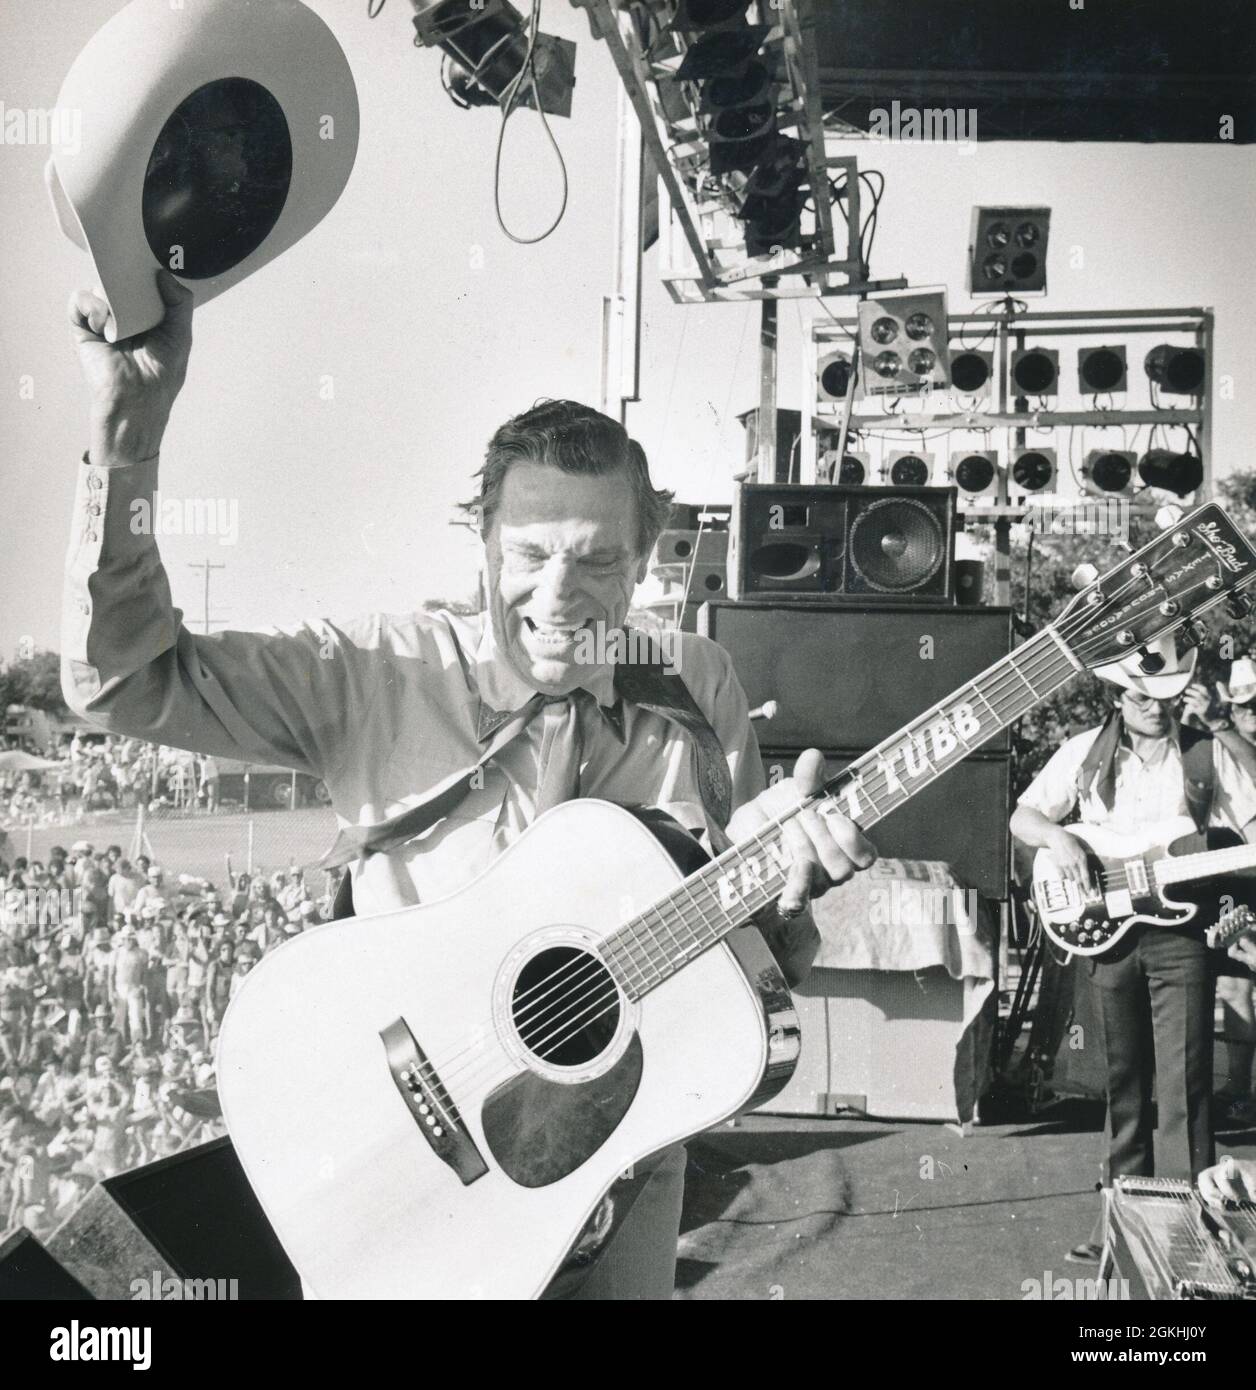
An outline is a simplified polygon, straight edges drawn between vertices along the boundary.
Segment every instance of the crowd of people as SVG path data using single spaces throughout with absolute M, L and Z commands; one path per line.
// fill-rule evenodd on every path
M 165 808 L 217 810 L 219 771 L 214 758 L 138 740 L 111 736 L 93 739 L 76 732 L 66 746 L 48 757 L 59 765 L 55 769 L 0 771 L 0 809 L 12 824 L 70 824 L 90 812 L 129 809 L 141 803 L 154 810 Z M 37 754 L 40 750 L 29 744 L 22 750 Z M 21 740 L 11 744 L 22 748 Z
M 79 840 L 67 848 L 53 847 L 45 861 L 0 858 L 0 1231 L 22 1225 L 42 1237 L 57 1229 L 93 1184 L 124 1169 L 167 1155 L 223 1132 L 215 1087 L 213 1048 L 226 1006 L 262 954 L 331 915 L 331 877 L 315 899 L 301 869 L 233 877 L 222 892 L 205 880 L 169 873 L 143 855 L 130 862 L 117 844 L 101 848 Z

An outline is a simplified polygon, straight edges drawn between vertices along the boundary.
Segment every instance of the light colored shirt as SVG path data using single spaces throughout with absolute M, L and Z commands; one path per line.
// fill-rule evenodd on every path
M 1019 804 L 1038 810 L 1050 820 L 1059 824 L 1076 809 L 1085 824 L 1131 833 L 1153 829 L 1167 821 L 1190 814 L 1185 795 L 1178 725 L 1174 725 L 1173 734 L 1157 741 L 1146 758 L 1140 758 L 1123 738 L 1115 753 L 1113 804 L 1108 810 L 1092 790 L 1080 786 L 1080 771 L 1087 754 L 1100 733 L 1099 727 L 1077 735 L 1060 746 L 1019 799 Z M 1215 778 L 1210 824 L 1239 832 L 1256 814 L 1256 785 L 1219 740 L 1212 741 Z
M 67 568 L 62 644 L 63 684 L 70 706 L 109 731 L 243 761 L 280 763 L 323 779 L 341 826 L 373 824 L 396 815 L 457 779 L 483 755 L 484 715 L 519 709 L 536 693 L 499 655 L 490 621 L 443 612 L 371 617 L 345 625 L 317 620 L 287 632 L 192 634 L 174 608 L 154 537 L 130 531 L 131 502 L 156 490 L 157 461 L 111 470 L 89 465 L 80 470 Z M 547 759 L 546 719 L 538 717 L 485 768 L 482 778 L 453 812 L 418 840 L 354 864 L 354 903 L 359 914 L 380 912 L 444 896 L 477 876 L 532 821 Z M 624 703 L 622 743 L 605 711 L 614 705 L 613 668 L 590 666 L 586 686 L 596 699 L 578 710 L 583 747 L 580 795 L 662 808 L 692 831 L 706 828 L 697 772 L 688 737 L 661 715 Z M 686 633 L 679 651 L 680 674 L 718 736 L 731 772 L 734 809 L 762 791 L 765 779 L 743 692 L 724 650 L 703 637 Z

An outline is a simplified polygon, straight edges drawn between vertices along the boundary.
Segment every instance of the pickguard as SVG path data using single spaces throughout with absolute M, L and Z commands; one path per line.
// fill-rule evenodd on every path
M 555 1182 L 578 1168 L 608 1140 L 628 1110 L 639 1088 L 644 1058 L 639 1036 L 633 1035 L 623 1056 L 603 1075 L 571 1085 L 524 1071 L 497 1088 L 486 1099 L 481 1117 L 487 1147 L 505 1174 L 523 1187 L 540 1187 Z

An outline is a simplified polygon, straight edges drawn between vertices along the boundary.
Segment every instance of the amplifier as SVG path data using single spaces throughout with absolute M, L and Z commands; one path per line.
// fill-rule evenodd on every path
M 828 748 L 865 749 L 876 745 L 1009 653 L 1012 642 L 1012 613 L 1006 608 L 869 607 L 710 602 L 699 611 L 698 631 L 718 641 L 728 653 L 753 709 L 772 699 L 779 704 L 775 720 L 760 729 L 762 743 L 781 749 Z M 987 753 L 1009 748 L 1006 731 L 983 746 Z
M 1009 885 L 1011 764 L 1008 756 L 972 757 L 944 773 L 867 832 L 882 858 L 942 861 L 950 866 L 957 877 L 992 901 L 1006 899 Z M 763 751 L 761 756 L 769 785 L 791 775 L 798 753 Z M 836 775 L 859 755 L 855 752 L 825 752 L 828 775 Z M 773 722 L 755 725 L 763 741 L 775 737 Z
M 687 567 L 695 563 L 695 553 L 698 566 L 709 565 L 724 566 L 727 560 L 729 537 L 728 531 L 667 529 L 660 534 L 656 550 L 654 566 L 681 565 Z
M 953 603 L 952 567 L 956 524 L 956 491 L 952 488 L 911 487 L 803 486 L 748 484 L 739 488 L 734 500 L 729 561 L 729 593 L 737 599 L 787 595 L 797 599 L 824 602 L 847 597 L 862 602 L 911 602 L 945 604 Z

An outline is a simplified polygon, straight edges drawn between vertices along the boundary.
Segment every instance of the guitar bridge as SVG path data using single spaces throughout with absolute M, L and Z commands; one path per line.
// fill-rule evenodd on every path
M 417 1042 L 404 1018 L 399 1018 L 380 1031 L 391 1076 L 419 1130 L 438 1158 L 452 1168 L 465 1186 L 488 1172 L 488 1168 L 445 1088 Z

